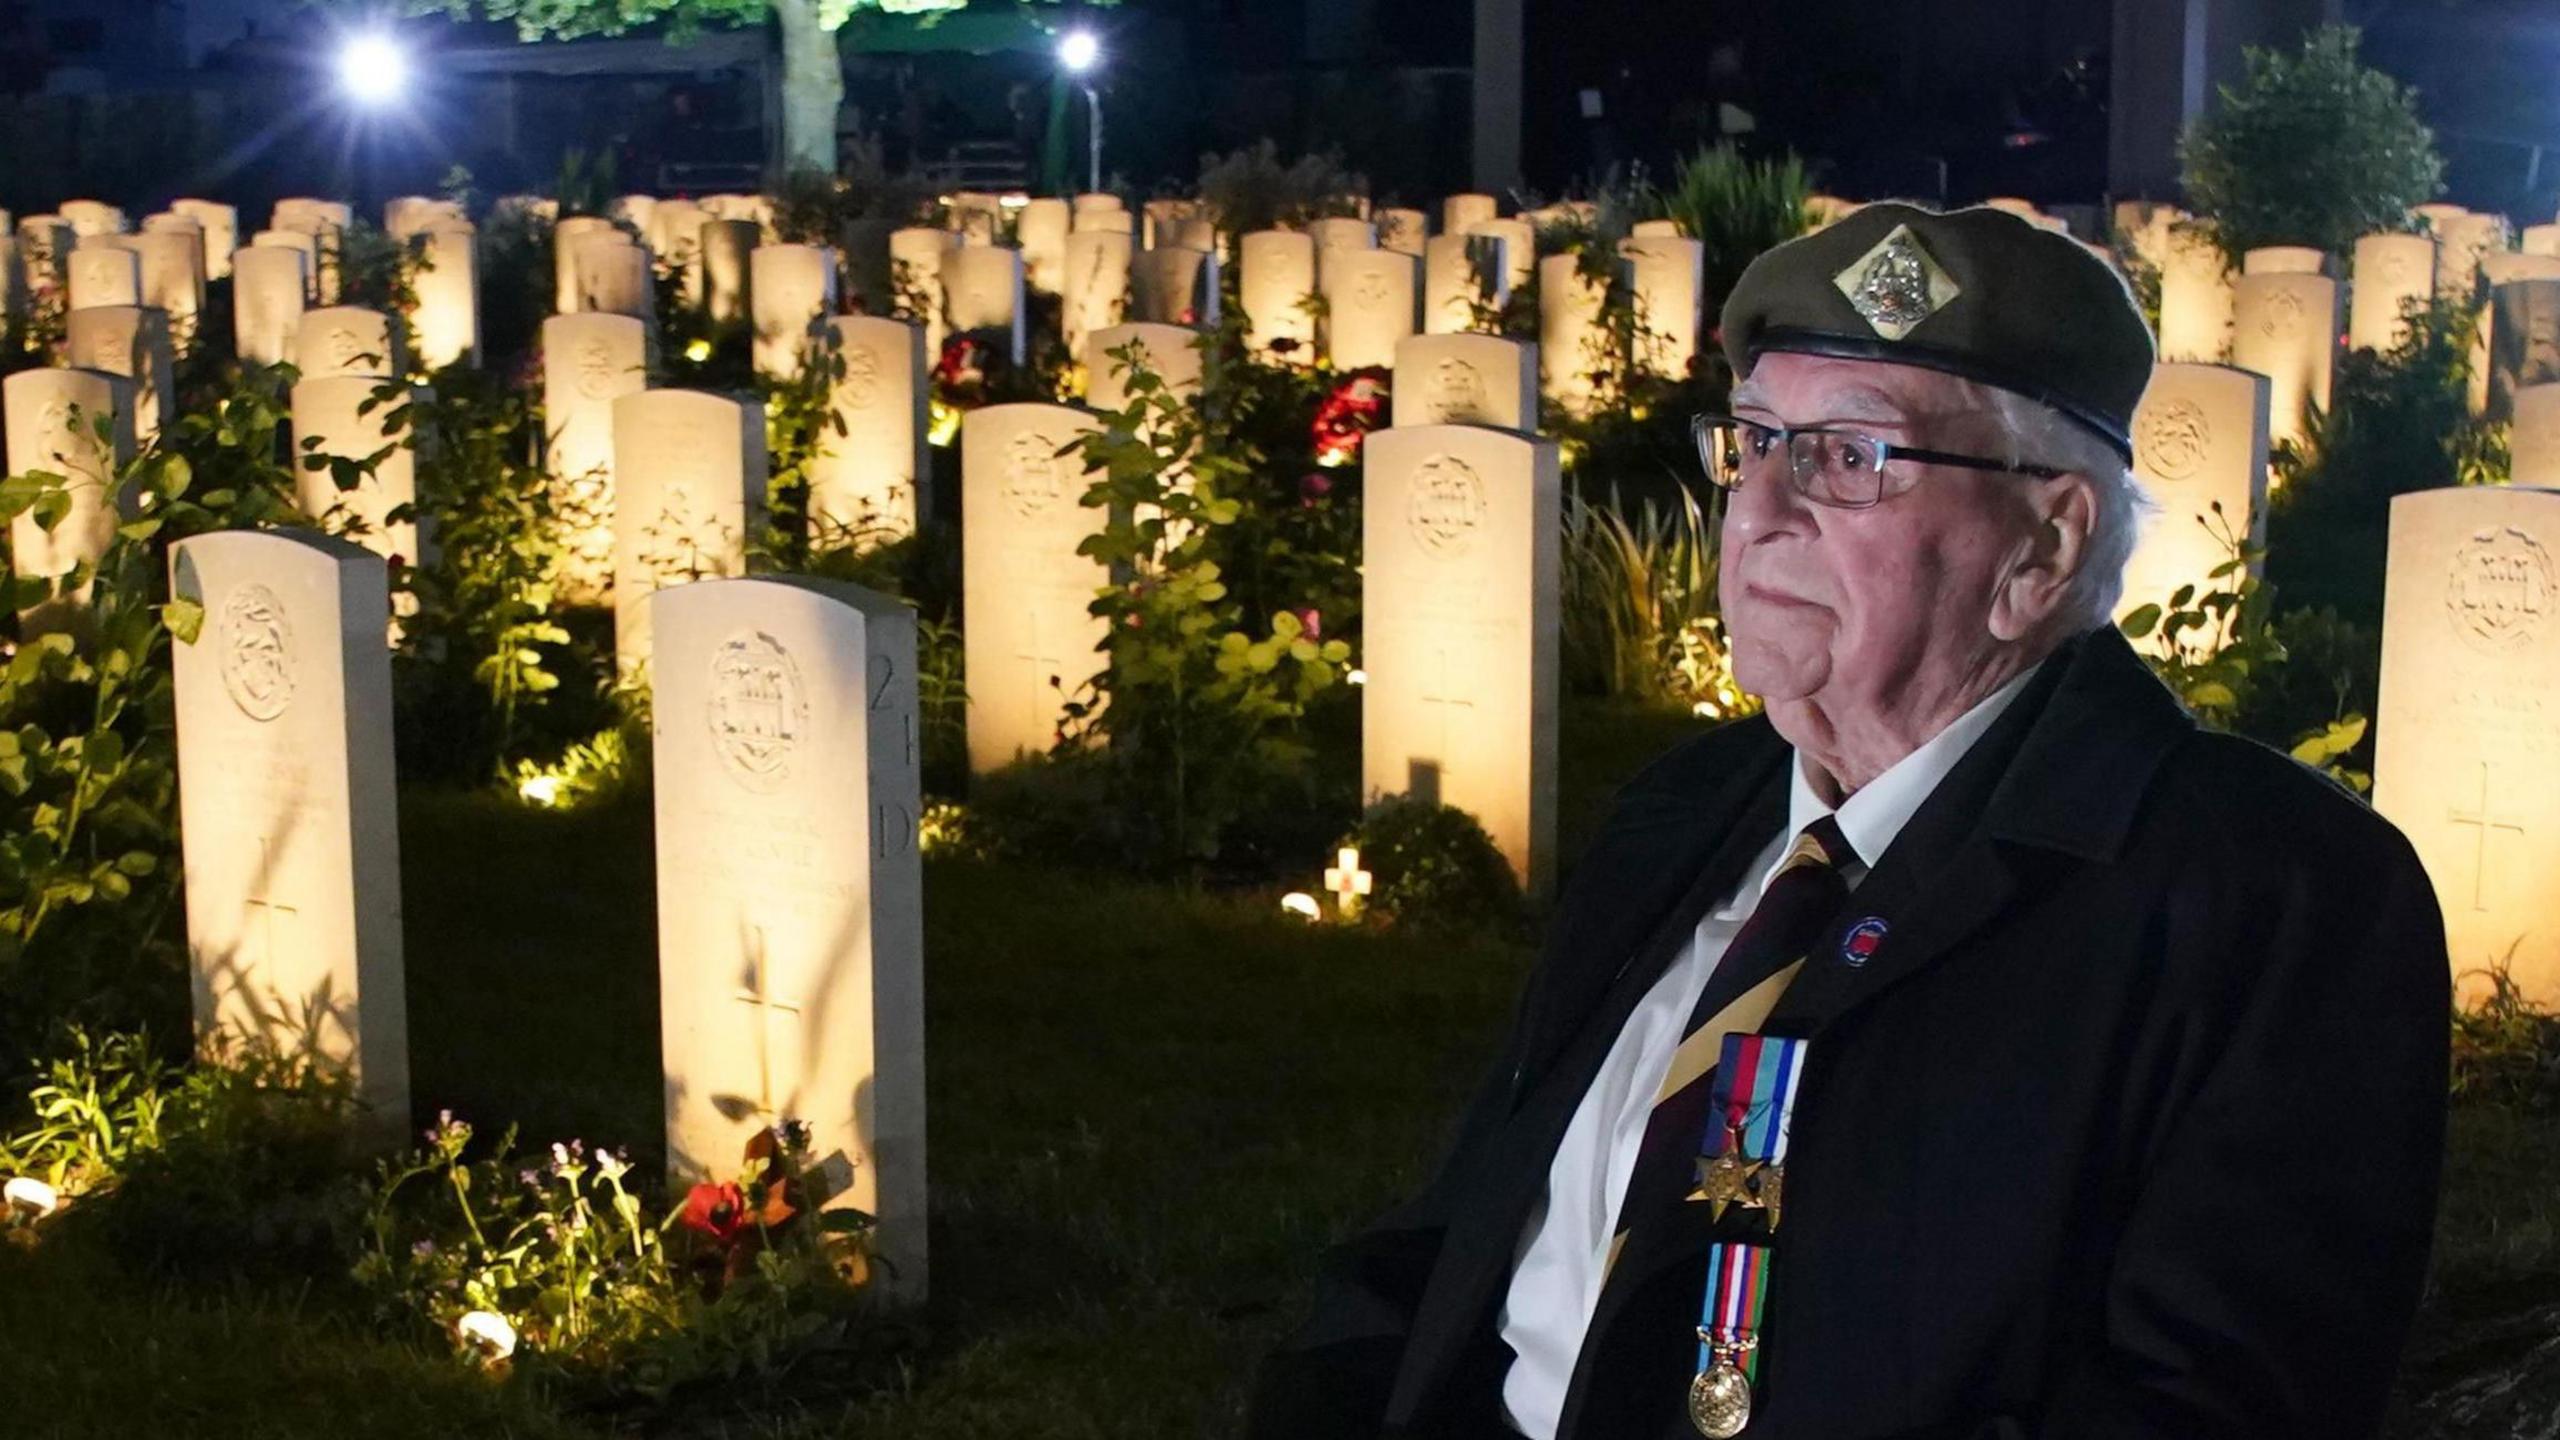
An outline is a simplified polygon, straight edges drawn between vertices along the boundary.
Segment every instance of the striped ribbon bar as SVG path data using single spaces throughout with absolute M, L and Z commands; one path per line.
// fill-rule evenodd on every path
M 1778 1165 L 1786 1158 L 1791 1119 L 1806 1052 L 1804 1039 L 1741 1033 L 1726 1035 L 1714 1079 L 1703 1152 L 1712 1159 L 1738 1149 L 1740 1159 Z

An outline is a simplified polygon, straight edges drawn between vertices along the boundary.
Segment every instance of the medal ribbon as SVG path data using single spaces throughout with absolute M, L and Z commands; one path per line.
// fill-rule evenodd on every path
M 1698 1371 L 1703 1374 L 1716 1366 L 1718 1345 L 1746 1378 L 1756 1384 L 1760 1347 L 1753 1345 L 1736 1353 L 1735 1347 L 1758 1334 L 1766 1295 L 1768 1249 L 1761 1245 L 1720 1241 L 1711 1248 L 1700 1328 L 1705 1334 L 1699 1345 Z
M 1786 1159 L 1793 1110 L 1806 1052 L 1805 1040 L 1744 1033 L 1724 1035 L 1706 1126 L 1705 1153 L 1711 1158 L 1724 1156 L 1738 1140 L 1741 1158 L 1779 1165 Z

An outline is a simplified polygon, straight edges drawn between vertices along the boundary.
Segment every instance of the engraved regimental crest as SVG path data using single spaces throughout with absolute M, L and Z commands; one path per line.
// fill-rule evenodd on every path
M 1488 409 L 1486 387 L 1481 373 L 1473 364 L 1461 359 L 1449 358 L 1441 361 L 1433 373 L 1430 391 L 1434 416 L 1441 423 L 1458 423 L 1480 420 L 1486 416 Z
M 2193 400 L 2181 397 L 2144 407 L 2136 420 L 2134 439 L 2139 469 L 2145 474 L 2167 482 L 2179 482 L 2193 477 L 2201 468 L 2211 448 L 2210 423 L 2202 407 Z
M 291 701 L 294 685 L 291 630 L 284 607 L 273 592 L 263 585 L 249 584 L 234 589 L 223 603 L 216 631 L 219 667 L 225 690 L 242 713 L 259 722 L 273 721 L 283 713 Z
M 1920 243 L 1907 225 L 1902 225 L 1834 277 L 1834 283 L 1856 311 L 1880 336 L 1897 342 L 1960 295 L 1961 290 Z
M 2555 574 L 2552 559 L 2543 545 L 2520 529 L 2508 526 L 2480 530 L 2455 552 L 2447 579 L 2446 602 L 2448 615 L 2458 635 L 2475 649 L 2493 652 L 2512 650 L 2534 637 L 2554 606 Z
M 1008 444 L 1001 493 L 1013 512 L 1027 518 L 1044 511 L 1059 500 L 1065 488 L 1058 454 L 1059 442 L 1043 432 L 1023 432 Z
M 342 369 L 351 367 L 368 353 L 363 343 L 350 328 L 341 327 L 330 332 L 326 339 L 326 352 L 332 367 Z
M 712 742 L 734 780 L 748 788 L 761 791 L 775 789 L 787 778 L 791 757 L 803 742 L 810 726 L 807 693 L 795 661 L 779 642 L 764 632 L 747 632 L 725 642 L 712 656 L 708 722 Z
M 879 356 L 870 347 L 856 345 L 845 350 L 842 355 L 842 373 L 837 383 L 838 394 L 847 407 L 857 410 L 870 409 L 879 398 L 881 386 L 881 370 Z
M 2281 288 L 2270 291 L 2258 321 L 2261 334 L 2271 339 L 2288 339 L 2297 337 L 2303 332 L 2305 321 L 2305 308 L 2302 296 L 2293 288 Z
M 581 396 L 592 401 L 603 401 L 613 398 L 618 375 L 609 348 L 600 341 L 590 340 L 579 347 L 576 356 L 576 387 Z
M 1389 302 L 1389 278 L 1383 271 L 1370 267 L 1355 277 L 1353 285 L 1353 298 L 1358 308 L 1369 311 L 1385 311 Z
M 1486 505 L 1483 482 L 1473 469 L 1456 457 L 1443 454 L 1425 461 L 1415 472 L 1408 491 L 1407 524 L 1416 542 L 1426 553 L 1443 558 L 1456 557 L 1470 548 L 1483 523 Z

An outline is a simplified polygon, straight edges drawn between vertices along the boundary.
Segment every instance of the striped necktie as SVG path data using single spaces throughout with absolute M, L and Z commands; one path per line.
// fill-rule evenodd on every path
M 1726 1030 L 1756 1030 L 1799 962 L 1844 905 L 1849 891 L 1843 870 L 1861 862 L 1832 816 L 1825 815 L 1805 828 L 1724 953 L 1687 1022 L 1684 1037 L 1660 1086 L 1619 1211 L 1612 1263 L 1633 1224 L 1676 1206 L 1688 1190 L 1705 1135 L 1715 1066 Z M 1728 1011 L 1753 1008 L 1756 1014 L 1728 1016 Z M 1736 1003 L 1747 999 L 1764 1001 L 1750 1008 Z

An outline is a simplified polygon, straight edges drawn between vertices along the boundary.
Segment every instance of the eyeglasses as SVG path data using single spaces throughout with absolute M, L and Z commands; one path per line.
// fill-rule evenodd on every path
M 1786 473 L 1796 491 L 1812 503 L 1837 508 L 1867 508 L 1887 497 L 1886 464 L 1902 460 L 2050 479 L 2069 473 L 2059 468 L 1899 445 L 1853 431 L 1825 427 L 1783 428 L 1722 414 L 1700 414 L 1691 424 L 1706 476 L 1719 488 L 1730 490 L 1771 473 L 1781 453 L 1786 461 Z M 1890 493 L 1908 488 L 1908 478 Z

